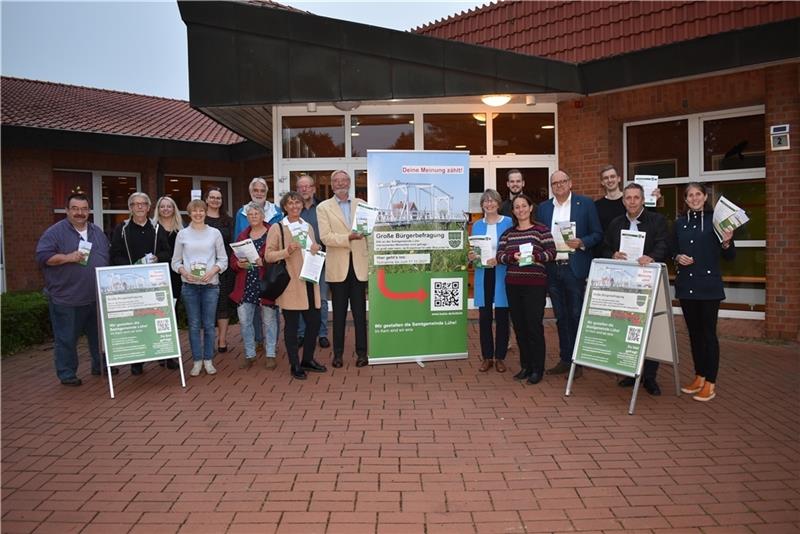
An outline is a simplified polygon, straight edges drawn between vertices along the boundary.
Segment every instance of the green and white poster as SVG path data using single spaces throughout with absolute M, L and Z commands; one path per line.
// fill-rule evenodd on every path
M 368 341 L 370 364 L 413 362 L 467 357 L 467 256 L 469 245 L 466 234 L 468 202 L 469 156 L 468 152 L 432 151 L 368 151 L 368 200 L 379 212 L 374 230 L 369 239 L 370 256 Z
M 179 360 L 181 380 L 184 384 L 179 336 L 170 283 L 169 265 L 165 263 L 157 263 L 96 268 L 96 274 L 103 342 L 108 365 L 112 366 L 172 358 Z M 112 399 L 114 395 L 112 383 L 109 379 Z

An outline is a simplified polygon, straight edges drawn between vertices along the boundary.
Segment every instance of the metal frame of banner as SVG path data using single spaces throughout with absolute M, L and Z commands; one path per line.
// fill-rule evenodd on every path
M 635 378 L 628 414 L 633 415 L 641 380 L 644 360 L 648 359 L 671 364 L 673 368 L 673 377 L 676 396 L 680 396 L 679 373 L 679 358 L 677 346 L 666 265 L 662 263 L 640 266 L 635 262 L 605 259 L 595 259 L 592 263 L 592 269 L 595 265 L 610 264 L 622 264 L 647 269 L 657 269 L 658 280 L 653 289 L 655 298 L 650 298 L 647 310 L 648 321 L 643 336 L 643 343 L 644 347 L 639 353 L 635 374 L 623 373 L 619 370 L 596 364 L 581 362 L 579 365 Z M 670 355 L 669 359 L 654 357 L 649 358 L 651 335 L 658 321 L 658 328 L 666 328 L 666 334 L 669 338 L 669 345 Z M 572 362 L 564 396 L 570 396 L 577 365 L 576 361 L 583 327 L 583 320 L 588 308 L 590 292 L 587 286 L 584 297 L 579 326 L 572 357 Z M 587 284 L 591 281 L 591 272 Z

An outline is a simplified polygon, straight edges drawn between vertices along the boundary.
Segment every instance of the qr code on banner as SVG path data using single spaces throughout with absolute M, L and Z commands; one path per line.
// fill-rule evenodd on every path
M 157 334 L 172 332 L 171 322 L 170 319 L 166 318 L 156 318 L 155 321 L 155 329 Z
M 460 278 L 431 278 L 431 311 L 457 311 L 462 309 L 463 291 L 463 280 Z
M 641 344 L 642 338 L 643 328 L 635 326 L 628 326 L 626 336 L 626 342 L 637 344 Z

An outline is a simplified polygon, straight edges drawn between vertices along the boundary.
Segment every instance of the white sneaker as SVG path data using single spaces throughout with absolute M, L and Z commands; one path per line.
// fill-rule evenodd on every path
M 210 360 L 204 360 L 203 362 L 205 370 L 207 374 L 212 375 L 216 373 L 217 371 L 213 365 L 212 361 Z
M 189 375 L 194 377 L 199 376 L 200 373 L 203 365 L 202 361 L 195 361 Z

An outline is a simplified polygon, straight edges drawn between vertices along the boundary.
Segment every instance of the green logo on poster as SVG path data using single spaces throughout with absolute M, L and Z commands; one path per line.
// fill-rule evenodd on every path
M 452 249 L 458 249 L 462 247 L 463 240 L 463 235 L 461 231 L 449 231 L 448 236 L 449 244 Z
M 162 291 L 157 291 L 159 292 L 155 292 L 155 297 L 156 301 L 160 302 L 164 302 L 166 299 L 166 293 Z
M 637 295 L 636 302 L 638 306 L 643 306 L 646 304 L 647 300 L 647 295 Z

